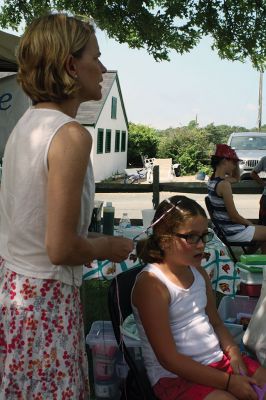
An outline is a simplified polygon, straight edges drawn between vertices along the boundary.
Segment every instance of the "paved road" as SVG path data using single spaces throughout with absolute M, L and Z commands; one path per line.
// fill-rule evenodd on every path
M 95 200 L 108 201 L 112 201 L 113 205 L 115 208 L 115 217 L 120 218 L 123 212 L 127 212 L 130 218 L 141 219 L 141 209 L 152 208 L 152 193 L 96 193 Z M 251 219 L 258 219 L 259 202 L 260 196 L 259 194 L 235 194 L 234 198 L 238 211 L 243 217 Z M 195 194 L 190 193 L 186 195 L 194 199 L 206 209 L 204 200 L 205 194 Z M 160 201 L 175 194 L 182 194 L 178 193 L 160 192 Z

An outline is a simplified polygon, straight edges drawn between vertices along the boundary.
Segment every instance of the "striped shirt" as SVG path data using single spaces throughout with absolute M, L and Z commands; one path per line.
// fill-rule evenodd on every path
M 227 211 L 223 198 L 216 193 L 218 183 L 225 180 L 219 177 L 215 177 L 217 178 L 210 179 L 207 184 L 208 192 L 208 196 L 210 200 L 213 210 L 213 217 L 215 220 L 221 227 L 227 237 L 232 236 L 245 230 L 246 226 L 238 223 L 234 223 L 230 218 Z

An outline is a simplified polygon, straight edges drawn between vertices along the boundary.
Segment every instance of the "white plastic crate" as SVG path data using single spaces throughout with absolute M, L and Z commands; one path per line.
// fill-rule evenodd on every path
M 126 378 L 128 371 L 128 367 L 121 352 L 118 348 L 114 334 L 111 321 L 95 321 L 92 325 L 89 333 L 86 337 L 86 342 L 89 346 L 92 353 L 93 365 L 94 387 L 96 399 L 120 399 L 120 389 L 124 379 Z M 135 361 L 142 361 L 140 343 L 140 341 L 128 337 L 124 337 L 128 349 L 132 352 Z
M 237 318 L 241 315 L 252 315 L 257 303 L 258 299 L 259 298 L 255 298 L 246 296 L 235 296 L 235 299 L 228 296 L 224 296 L 222 299 L 218 308 L 218 312 L 221 318 L 224 322 L 227 327 L 230 331 L 236 342 L 238 344 L 240 343 L 244 332 L 243 325 L 238 322 Z
M 247 284 L 256 284 L 254 285 L 262 284 L 263 277 L 263 273 L 252 273 L 245 269 L 239 268 L 240 272 L 240 277 L 241 281 Z

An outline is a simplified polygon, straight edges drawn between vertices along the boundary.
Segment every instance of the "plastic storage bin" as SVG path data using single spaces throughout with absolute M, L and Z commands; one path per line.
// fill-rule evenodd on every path
M 89 333 L 86 337 L 86 344 L 90 347 L 92 354 L 93 365 L 94 387 L 96 399 L 112 399 L 116 400 L 120 398 L 120 388 L 122 387 L 123 381 L 126 377 L 128 372 L 128 366 L 124 360 L 123 355 L 117 346 L 116 340 L 114 335 L 111 321 L 95 321 L 92 325 Z M 139 341 L 126 337 L 125 340 L 127 346 L 132 353 L 136 361 L 142 361 L 140 343 Z
M 235 296 L 235 299 L 228 296 L 224 296 L 222 299 L 218 308 L 218 312 L 222 320 L 223 320 L 233 336 L 237 344 L 240 344 L 242 339 L 243 334 L 248 322 L 248 320 L 251 316 L 256 306 L 258 299 L 246 296 Z

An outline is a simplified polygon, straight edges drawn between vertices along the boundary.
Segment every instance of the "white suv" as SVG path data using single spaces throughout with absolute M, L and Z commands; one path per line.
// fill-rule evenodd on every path
M 229 138 L 227 144 L 231 146 L 236 152 L 238 156 L 242 161 L 240 163 L 240 171 L 241 179 L 250 178 L 250 174 L 253 169 L 258 163 L 261 158 L 266 155 L 266 132 L 240 132 L 238 133 L 232 133 Z

